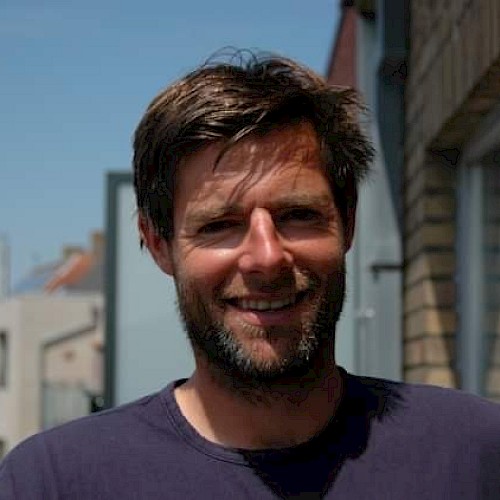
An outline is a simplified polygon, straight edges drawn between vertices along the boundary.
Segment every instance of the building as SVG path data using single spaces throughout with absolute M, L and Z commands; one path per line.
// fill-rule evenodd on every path
M 447 385 L 458 386 L 494 399 L 500 399 L 500 172 L 500 77 L 500 5 L 496 0 L 414 1 L 410 3 L 411 25 L 411 49 L 409 53 L 409 75 L 406 83 L 404 188 L 406 229 L 405 236 L 406 271 L 405 282 L 406 313 L 404 320 L 406 360 L 405 369 L 408 378 L 424 381 L 438 379 Z
M 89 413 L 99 405 L 103 389 L 104 306 L 102 289 L 103 245 L 103 234 L 97 233 L 92 236 L 92 248 L 88 251 L 80 249 L 64 250 L 61 260 L 56 263 L 37 267 L 14 289 L 18 292 L 0 302 L 0 452 L 5 453 L 21 440 L 40 430 Z
M 337 361 L 351 371 L 356 373 L 393 379 L 402 379 L 403 338 L 401 328 L 401 319 L 403 311 L 402 292 L 402 269 L 403 261 L 400 180 L 403 167 L 403 80 L 398 73 L 399 67 L 405 56 L 406 38 L 403 11 L 405 2 L 398 0 L 391 3 L 390 11 L 377 11 L 376 2 L 341 2 L 341 16 L 327 72 L 327 79 L 331 84 L 358 88 L 371 113 L 361 117 L 367 134 L 372 138 L 376 152 L 371 176 L 361 188 L 358 204 L 354 244 L 347 256 L 347 293 L 343 316 L 337 328 Z M 391 22 L 385 22 L 385 17 L 391 17 Z
M 343 13 L 328 72 L 331 83 L 354 85 L 361 91 L 372 111 L 371 131 L 378 153 L 375 178 L 366 191 L 380 190 L 379 196 L 369 197 L 370 211 L 360 208 L 357 248 L 351 270 L 364 293 L 344 320 L 359 337 L 362 323 L 371 323 L 377 333 L 376 318 L 386 315 L 383 304 L 376 304 L 370 276 L 370 261 L 367 257 L 377 232 L 388 239 L 390 261 L 378 268 L 384 273 L 400 274 L 401 281 L 392 288 L 380 289 L 386 303 L 402 305 L 392 309 L 391 326 L 398 327 L 390 340 L 400 345 L 400 374 L 404 380 L 461 388 L 495 399 L 500 399 L 500 80 L 500 4 L 495 0 L 362 0 L 341 2 Z M 391 227 L 384 227 L 372 214 L 390 215 Z M 387 359 L 390 364 L 397 358 L 389 349 Z M 387 346 L 378 344 L 374 353 L 387 350 Z

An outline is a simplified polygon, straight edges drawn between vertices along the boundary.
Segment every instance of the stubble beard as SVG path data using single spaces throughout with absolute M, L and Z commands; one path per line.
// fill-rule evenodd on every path
M 215 319 L 214 305 L 218 300 L 209 303 L 204 299 L 196 288 L 180 276 L 176 274 L 176 283 L 179 311 L 196 357 L 203 357 L 215 378 L 227 387 L 240 394 L 272 391 L 280 386 L 300 383 L 300 387 L 304 388 L 307 384 L 325 375 L 324 369 L 334 363 L 334 349 L 335 327 L 342 311 L 345 292 L 345 264 L 341 269 L 327 276 L 326 281 L 309 273 L 301 273 L 314 297 L 310 309 L 302 317 L 299 325 L 285 331 L 283 326 L 260 327 L 242 323 L 241 328 L 246 337 L 267 339 L 271 342 L 279 336 L 290 340 L 286 350 L 278 359 L 272 361 L 260 360 L 239 340 L 235 334 L 222 323 Z M 322 294 L 317 292 L 325 284 Z

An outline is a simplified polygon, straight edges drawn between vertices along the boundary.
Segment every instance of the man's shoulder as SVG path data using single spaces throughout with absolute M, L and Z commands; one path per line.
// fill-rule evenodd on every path
M 367 389 L 372 393 L 389 396 L 396 396 L 407 404 L 418 405 L 424 411 L 432 407 L 433 411 L 437 407 L 445 411 L 448 409 L 453 410 L 459 407 L 470 412 L 497 415 L 500 411 L 500 404 L 475 394 L 469 393 L 463 390 L 426 384 L 397 381 L 382 378 L 352 375 L 349 375 L 350 380 L 359 387 L 363 387 Z
M 373 400 L 372 404 L 379 416 L 390 415 L 397 421 L 405 420 L 411 425 L 419 424 L 436 428 L 442 428 L 443 432 L 453 432 L 459 430 L 462 435 L 473 434 L 477 440 L 482 436 L 486 439 L 492 438 L 500 444 L 500 404 L 476 395 L 460 390 L 429 385 L 392 381 L 379 378 L 354 376 L 350 375 L 351 385 L 354 394 Z
M 165 413 L 165 402 L 168 397 L 167 394 L 170 390 L 170 385 L 161 391 L 155 392 L 130 402 L 94 413 L 59 425 L 39 433 L 25 441 L 29 442 L 33 439 L 54 440 L 84 438 L 87 442 L 95 437 L 102 440 L 105 436 L 112 437 L 126 430 L 129 435 L 138 432 L 147 427 L 155 426 L 159 419 L 164 419 Z
M 177 454 L 179 440 L 169 415 L 168 406 L 172 393 L 170 385 L 164 390 L 124 405 L 87 416 L 41 432 L 27 439 L 12 450 L 0 464 L 0 498 L 54 498 L 63 495 L 69 498 L 80 488 L 92 488 L 86 497 L 82 492 L 82 497 L 89 498 L 106 486 L 105 481 L 109 480 L 118 484 L 126 471 L 137 470 L 145 456 L 163 453 L 163 458 L 167 460 Z
M 154 432 L 166 420 L 161 391 L 141 398 L 135 401 L 113 408 L 105 410 L 71 421 L 41 432 L 26 439 L 14 448 L 2 463 L 2 467 L 20 465 L 23 461 L 35 459 L 41 461 L 48 460 L 54 465 L 59 461 L 66 464 L 68 456 L 77 457 L 81 460 L 87 459 L 120 449 L 124 442 L 142 441 L 149 432 Z

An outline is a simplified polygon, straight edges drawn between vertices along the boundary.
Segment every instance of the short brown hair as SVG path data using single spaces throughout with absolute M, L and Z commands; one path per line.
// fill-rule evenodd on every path
M 339 210 L 344 223 L 350 203 L 355 203 L 358 182 L 367 173 L 373 154 L 372 147 L 361 132 L 358 120 L 361 109 L 355 92 L 351 89 L 330 86 L 318 75 L 309 69 L 287 58 L 237 51 L 228 62 L 211 62 L 195 70 L 165 89 L 151 102 L 136 130 L 134 140 L 134 184 L 139 212 L 149 219 L 159 234 L 168 241 L 173 237 L 173 202 L 176 172 L 182 159 L 204 146 L 217 141 L 224 141 L 223 153 L 235 143 L 252 133 L 264 133 L 277 126 L 302 120 L 309 120 L 314 127 L 326 158 L 325 169 Z

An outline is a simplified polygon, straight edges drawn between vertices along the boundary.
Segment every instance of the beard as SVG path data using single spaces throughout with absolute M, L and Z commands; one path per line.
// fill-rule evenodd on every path
M 216 290 L 210 300 L 194 285 L 176 272 L 176 284 L 179 310 L 189 339 L 196 355 L 204 358 L 217 378 L 225 380 L 233 390 L 270 388 L 291 379 L 296 380 L 325 367 L 325 361 L 331 365 L 334 360 L 334 349 L 335 327 L 341 313 L 345 294 L 345 265 L 343 262 L 341 269 L 321 277 L 299 270 L 292 279 L 295 283 L 300 282 L 307 291 L 307 296 L 303 300 L 309 301 L 309 307 L 300 317 L 298 324 L 269 326 L 263 327 L 241 323 L 240 328 L 245 338 L 239 339 L 233 331 L 215 318 L 215 307 L 227 307 L 223 300 L 224 292 Z M 245 339 L 265 339 L 270 343 L 279 341 L 283 344 L 276 359 L 262 359 L 245 344 Z M 276 283 L 266 285 L 266 291 L 279 291 L 283 286 L 284 279 Z

